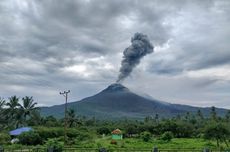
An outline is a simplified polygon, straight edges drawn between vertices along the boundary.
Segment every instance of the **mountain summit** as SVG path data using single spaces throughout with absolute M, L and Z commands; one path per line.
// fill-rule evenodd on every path
M 172 104 L 164 102 L 159 101 L 152 98 L 147 98 L 139 95 L 131 91 L 126 87 L 119 83 L 115 83 L 108 86 L 108 87 L 97 94 L 83 99 L 79 101 L 68 103 L 68 108 L 74 109 L 77 113 L 77 115 L 83 115 L 89 117 L 95 117 L 98 119 L 118 119 L 125 118 L 138 119 L 142 119 L 148 116 L 153 116 L 157 114 L 161 117 L 171 117 L 188 112 L 195 113 L 199 109 L 206 114 L 208 114 L 211 108 L 201 108 L 184 105 Z M 61 105 L 58 105 L 50 107 L 41 107 L 41 111 L 42 115 L 52 115 L 58 117 L 64 117 L 64 104 Z M 221 109 L 217 109 L 218 114 L 223 114 L 226 110 Z
M 128 92 L 130 90 L 121 84 L 119 83 L 115 83 L 110 85 L 108 87 L 102 91 L 103 92 L 112 92 L 110 93 L 116 92 L 120 92 L 124 91 Z

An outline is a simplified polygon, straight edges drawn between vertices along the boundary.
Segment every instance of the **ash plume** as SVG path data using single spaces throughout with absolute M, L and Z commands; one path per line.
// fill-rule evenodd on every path
M 127 76 L 129 76 L 135 66 L 136 67 L 140 62 L 141 58 L 142 58 L 146 55 L 153 52 L 154 47 L 153 46 L 150 42 L 147 36 L 141 33 L 134 33 L 136 34 L 132 37 L 131 42 L 132 43 L 129 47 L 124 50 L 123 55 L 123 59 L 121 63 L 120 73 L 116 82 L 119 83 L 123 81 Z

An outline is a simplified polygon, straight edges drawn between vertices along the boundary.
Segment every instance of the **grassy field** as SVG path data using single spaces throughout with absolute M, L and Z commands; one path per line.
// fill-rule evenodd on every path
M 201 150 L 205 148 L 213 149 L 212 150 L 217 149 L 216 144 L 215 142 L 197 138 L 175 138 L 168 142 L 160 141 L 162 140 L 153 139 L 148 142 L 145 142 L 140 139 L 132 138 L 126 138 L 122 140 L 117 140 L 117 144 L 111 144 L 111 136 L 105 136 L 107 137 L 96 138 L 89 140 L 82 141 L 74 144 L 75 145 L 68 146 L 66 147 L 73 148 L 99 148 L 103 147 L 109 149 L 116 149 L 120 148 L 125 149 L 148 149 L 150 150 L 154 148 L 152 147 L 157 147 L 160 149 L 172 149 L 170 150 L 176 149 L 178 150 L 181 149 Z M 4 147 L 8 149 L 14 148 L 12 149 L 24 149 L 40 147 L 41 148 L 45 148 L 45 145 L 37 146 L 8 145 Z M 222 148 L 227 148 L 222 145 Z
M 75 140 L 75 144 L 67 146 L 65 147 L 74 148 L 99 148 L 103 147 L 111 149 L 123 148 L 130 149 L 151 149 L 154 147 L 156 147 L 160 149 L 178 149 L 176 150 L 183 149 L 194 149 L 201 150 L 205 148 L 208 148 L 214 150 L 218 149 L 216 146 L 216 142 L 214 141 L 207 140 L 200 138 L 174 138 L 170 141 L 169 142 L 163 141 L 159 139 L 153 138 L 150 141 L 146 142 L 139 138 L 125 138 L 121 140 L 117 140 L 116 144 L 111 144 L 112 138 L 111 140 L 111 136 L 94 136 L 93 138 L 85 140 L 79 141 Z M 44 145 L 32 146 L 28 146 L 17 144 L 13 144 L 15 145 L 5 145 L 4 147 L 8 149 L 22 149 L 39 147 L 43 148 L 47 147 Z M 223 144 L 220 146 L 225 149 L 228 148 Z M 61 142 L 59 142 L 63 144 L 65 143 Z
M 121 140 L 117 141 L 117 144 L 115 145 L 110 143 L 111 141 L 111 137 L 106 137 L 102 138 L 98 138 L 95 140 L 78 142 L 80 143 L 77 144 L 73 146 L 80 147 L 89 147 L 91 148 L 96 147 L 123 148 L 150 148 L 157 147 L 161 149 L 201 149 L 205 148 L 216 149 L 216 145 L 215 142 L 212 141 L 212 142 L 202 139 L 196 138 L 175 138 L 168 142 L 157 140 L 152 139 L 151 141 L 147 142 L 145 142 L 140 139 L 132 138 L 128 138 Z

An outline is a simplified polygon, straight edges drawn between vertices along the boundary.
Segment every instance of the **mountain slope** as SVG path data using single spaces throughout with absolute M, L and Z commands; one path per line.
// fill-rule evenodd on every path
M 196 112 L 199 108 L 190 106 L 183 105 L 171 104 L 153 99 L 143 97 L 132 92 L 127 88 L 120 84 L 116 83 L 109 86 L 94 96 L 88 97 L 76 102 L 68 103 L 68 107 L 74 109 L 78 115 L 82 115 L 90 117 L 95 117 L 99 119 L 116 119 L 125 118 L 142 119 L 147 116 L 152 116 L 158 114 L 162 117 L 170 117 L 185 113 L 188 111 L 191 112 Z M 52 115 L 58 117 L 64 117 L 64 104 L 50 107 L 42 107 L 41 110 L 42 115 Z M 202 108 L 201 110 L 206 113 L 211 109 L 209 108 Z M 218 112 L 222 114 L 225 113 L 225 109 L 218 109 Z

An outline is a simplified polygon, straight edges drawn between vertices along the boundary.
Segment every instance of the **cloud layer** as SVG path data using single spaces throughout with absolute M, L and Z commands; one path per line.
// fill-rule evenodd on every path
M 33 96 L 40 105 L 50 105 L 62 103 L 62 97 L 57 92 L 64 90 L 71 90 L 70 100 L 74 101 L 96 93 L 115 81 L 118 74 L 123 51 L 130 43 L 130 39 L 134 33 L 139 32 L 146 34 L 155 47 L 155 53 L 143 58 L 143 62 L 139 65 L 124 83 L 133 90 L 141 91 L 149 94 L 156 98 L 170 102 L 188 104 L 200 106 L 216 106 L 230 108 L 230 64 L 230 45 L 229 41 L 230 33 L 230 2 L 226 0 L 219 1 L 211 0 L 196 1 L 170 0 L 163 2 L 159 0 L 142 2 L 129 0 L 125 1 L 119 0 L 70 0 L 66 1 L 56 0 L 1 0 L 0 6 L 0 96 L 6 98 L 12 95 L 24 96 L 29 95 Z

